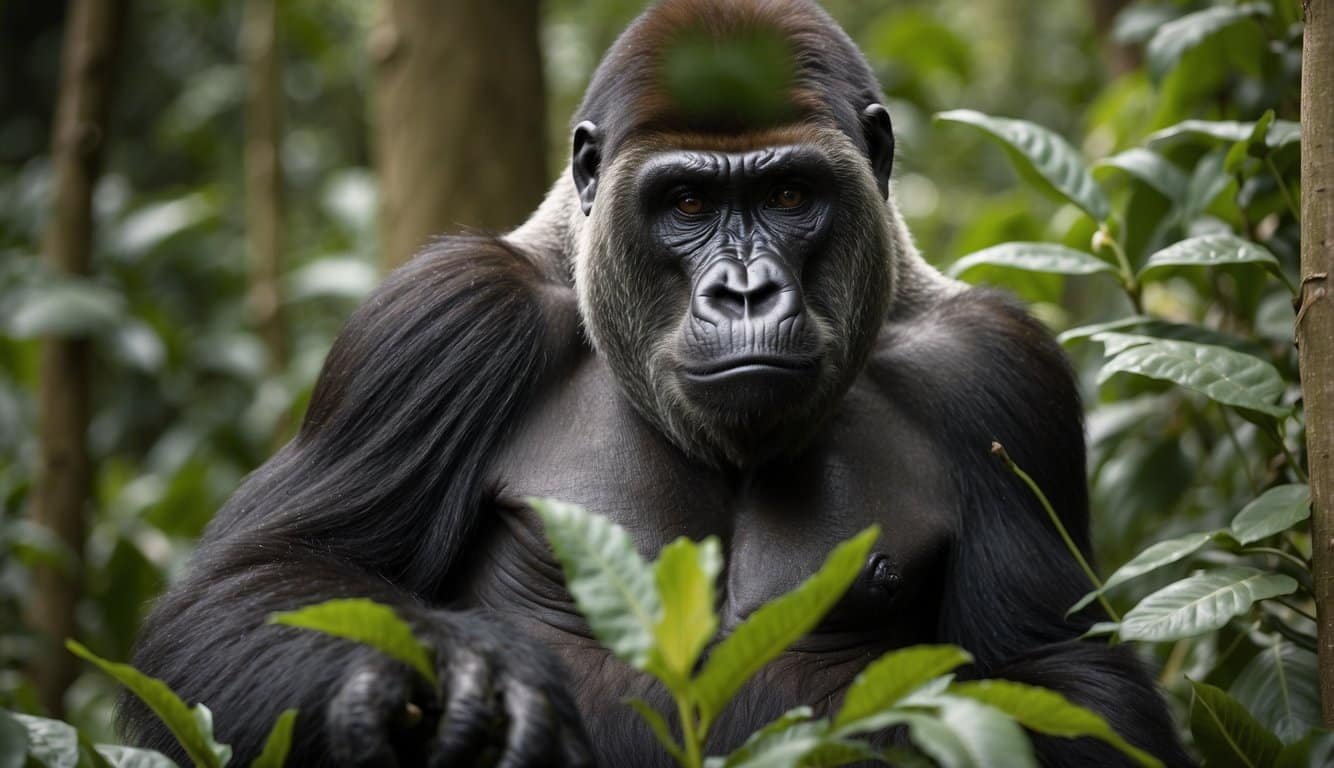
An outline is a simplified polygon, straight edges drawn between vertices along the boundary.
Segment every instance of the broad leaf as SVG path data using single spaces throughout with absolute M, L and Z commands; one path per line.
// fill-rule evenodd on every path
M 1155 339 L 1151 337 L 1107 332 L 1095 335 L 1093 339 L 1104 343 L 1111 358 L 1099 372 L 1099 384 L 1104 383 L 1113 375 L 1124 372 L 1173 383 L 1200 393 L 1217 402 L 1277 417 L 1285 416 L 1290 410 L 1273 402 L 1284 392 L 1284 383 L 1278 371 L 1265 360 L 1223 347 L 1182 341 Z
M 942 768 L 975 768 L 978 764 L 961 739 L 951 727 L 930 715 L 906 712 L 898 713 L 892 724 L 907 725 L 909 738 L 916 747 Z
M 715 582 L 722 566 L 719 540 L 712 536 L 697 544 L 682 536 L 663 549 L 653 567 L 655 583 L 662 602 L 662 617 L 654 629 L 657 655 L 669 675 L 678 680 L 688 679 L 701 652 L 716 632 L 718 621 L 715 611 Z
M 1246 666 L 1231 686 L 1230 694 L 1266 727 L 1272 731 L 1285 743 L 1294 743 L 1321 723 L 1319 680 L 1315 654 L 1286 642 L 1276 642 L 1258 653 Z
M 740 687 L 766 664 L 794 642 L 809 632 L 838 601 L 865 565 L 870 548 L 880 533 L 878 526 L 873 526 L 835 548 L 818 571 L 792 591 L 760 607 L 714 649 L 694 685 L 702 719 L 707 722 L 722 709 Z
M 292 611 L 276 613 L 269 617 L 270 623 L 279 624 L 317 631 L 369 646 L 391 658 L 406 664 L 421 674 L 434 690 L 438 685 L 432 653 L 415 636 L 410 626 L 389 607 L 364 598 L 349 598 L 332 600 Z
M 1237 702 L 1220 689 L 1207 684 L 1191 681 L 1193 694 L 1191 703 L 1190 726 L 1196 745 L 1209 765 L 1226 766 L 1243 766 L 1247 768 L 1266 768 L 1273 765 L 1282 747 L 1278 738 L 1268 731 Z
M 1134 315 L 1109 321 L 1080 326 L 1068 329 L 1057 336 L 1058 343 L 1064 344 L 1089 338 L 1103 332 L 1120 330 L 1140 326 L 1146 323 L 1152 322 L 1152 318 L 1142 315 Z
M 1021 173 L 1046 191 L 1065 199 L 1082 209 L 1098 222 L 1106 221 L 1111 207 L 1102 189 L 1097 185 L 1078 152 L 1063 138 L 1048 129 L 1026 121 L 990 116 L 971 110 L 953 110 L 937 114 L 937 119 L 976 127 L 1002 142 Z
M 859 722 L 892 706 L 909 693 L 935 678 L 971 661 L 971 656 L 960 648 L 948 645 L 921 645 L 887 653 L 866 667 L 854 680 L 846 693 L 833 725 L 842 734 L 857 733 Z
M 17 338 L 32 338 L 42 336 L 73 337 L 90 335 L 115 327 L 125 318 L 125 301 L 115 290 L 88 280 L 69 277 L 54 282 L 33 285 L 23 294 L 5 322 L 4 327 L 8 334 Z
M 663 616 L 663 605 L 655 584 L 653 571 L 640 554 L 626 531 L 603 517 L 588 512 L 579 506 L 550 499 L 528 499 L 544 522 L 547 538 L 564 569 L 567 588 L 598 640 L 618 657 L 638 669 L 647 668 L 653 646 L 655 629 Z
M 1231 533 L 1241 544 L 1248 544 L 1287 530 L 1310 516 L 1310 495 L 1308 486 L 1304 484 L 1289 484 L 1271 488 L 1245 506 L 1233 519 L 1230 526 Z
M 7 711 L 0 708 L 0 768 L 22 768 L 25 762 L 28 749 L 28 739 L 26 727 Z
M 26 730 L 26 741 L 28 753 L 46 768 L 75 768 L 80 760 L 79 737 L 77 730 L 70 724 L 57 720 L 16 713 L 11 713 L 11 717 Z M 23 765 L 22 753 L 18 765 Z
M 1068 611 L 1067 615 L 1077 612 L 1087 606 L 1101 594 L 1121 584 L 1187 557 L 1209 542 L 1213 537 L 1213 533 L 1192 533 L 1175 538 L 1155 543 L 1144 550 L 1117 570 L 1105 580 L 1102 588 L 1088 593 Z
M 1094 168 L 1095 176 L 1104 169 L 1116 169 L 1124 172 L 1153 188 L 1170 201 L 1179 206 L 1184 204 L 1189 182 L 1189 178 L 1181 169 L 1158 153 L 1142 148 L 1133 148 L 1100 161 Z
M 1187 266 L 1210 267 L 1250 263 L 1258 263 L 1273 271 L 1280 269 L 1277 259 L 1264 247 L 1250 241 L 1228 234 L 1211 234 L 1191 238 L 1176 243 L 1153 254 L 1139 271 L 1141 277 L 1157 269 L 1174 266 Z
M 940 719 L 955 734 L 974 765 L 983 768 L 1036 768 L 1037 764 L 1029 738 L 1015 721 L 998 710 L 968 698 L 946 697 L 942 702 Z
M 1167 144 L 1188 139 L 1202 139 L 1210 143 L 1243 141 L 1249 139 L 1256 125 L 1252 122 L 1195 120 L 1191 119 L 1168 127 L 1151 134 L 1147 139 L 1150 144 Z M 1273 121 L 1266 132 L 1265 144 L 1272 149 L 1277 149 L 1300 141 L 1300 124 L 1294 121 L 1280 120 Z
M 1035 242 L 1009 242 L 969 254 L 956 261 L 947 271 L 950 276 L 960 278 L 971 270 L 984 265 L 997 266 L 1037 272 L 1078 275 L 1085 275 L 1103 272 L 1115 274 L 1116 270 L 1113 266 L 1087 253 L 1058 244 Z
M 1229 567 L 1198 573 L 1168 586 L 1148 596 L 1125 615 L 1118 629 L 1123 640 L 1168 641 L 1194 636 L 1221 628 L 1231 619 L 1247 612 L 1255 601 L 1293 593 L 1297 588 L 1297 583 L 1287 576 L 1244 567 Z
M 804 765 L 804 759 L 822 745 L 829 730 L 829 723 L 824 720 L 811 720 L 811 710 L 806 706 L 788 712 L 751 735 L 744 743 L 720 764 L 725 768 L 795 768 L 799 765 Z
M 1054 691 L 1005 680 L 981 680 L 954 684 L 950 689 L 951 694 L 976 700 L 1004 713 L 1028 729 L 1041 733 L 1064 738 L 1092 737 L 1109 744 L 1143 766 L 1161 768 L 1161 761 L 1128 743 L 1108 725 L 1104 719 L 1092 711 L 1073 703 Z
M 211 724 L 211 714 L 201 703 L 192 710 L 162 681 L 140 673 L 130 665 L 112 662 L 100 658 L 76 641 L 66 640 L 66 647 L 77 656 L 94 664 L 127 688 L 154 712 L 176 739 L 196 766 L 204 768 L 221 768 L 231 758 L 231 747 L 214 742 Z
M 282 712 L 276 720 L 267 738 L 261 753 L 251 764 L 250 768 L 282 768 L 286 760 L 291 744 L 293 730 L 297 713 L 296 709 L 287 709 Z
M 1211 37 L 1236 24 L 1251 23 L 1251 17 L 1269 12 L 1267 7 L 1258 3 L 1232 7 L 1215 7 L 1189 14 L 1163 24 L 1149 41 L 1145 51 L 1149 72 L 1154 79 L 1160 79 L 1170 71 L 1187 51 L 1199 45 Z

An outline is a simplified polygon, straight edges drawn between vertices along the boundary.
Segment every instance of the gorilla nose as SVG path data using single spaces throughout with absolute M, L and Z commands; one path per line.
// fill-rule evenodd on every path
M 802 303 L 799 285 L 781 265 L 771 258 L 760 258 L 744 264 L 734 259 L 723 259 L 710 266 L 701 277 L 694 292 L 693 311 L 699 318 L 716 323 L 742 320 L 755 321 L 776 321 L 785 319 L 800 312 Z

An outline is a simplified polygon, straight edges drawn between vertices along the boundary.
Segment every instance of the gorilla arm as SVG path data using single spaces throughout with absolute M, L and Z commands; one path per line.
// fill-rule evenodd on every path
M 309 765 L 334 755 L 345 761 L 384 764 L 393 728 L 417 684 L 411 673 L 358 646 L 310 632 L 266 625 L 268 614 L 341 597 L 369 597 L 393 606 L 434 646 L 449 701 L 434 703 L 433 691 L 415 699 L 431 716 L 445 710 L 440 733 L 419 738 L 433 757 L 461 755 L 490 738 L 503 745 L 507 736 L 479 732 L 491 718 L 492 687 L 505 704 L 511 760 L 526 751 L 549 750 L 559 741 L 578 752 L 578 719 L 561 688 L 559 666 L 544 650 L 515 637 L 489 618 L 437 610 L 451 565 L 469 538 L 485 501 L 484 476 L 490 454 L 540 371 L 549 321 L 537 270 L 504 242 L 488 238 L 442 239 L 391 277 L 348 322 L 329 354 L 298 437 L 250 477 L 210 526 L 187 578 L 160 601 L 145 627 L 134 661 L 139 668 L 166 681 L 189 702 L 202 701 L 214 711 L 220 740 L 232 744 L 240 761 L 256 756 L 277 713 L 290 705 L 300 709 L 292 762 Z M 164 729 L 136 700 L 123 700 L 120 724 L 133 741 L 181 756 Z
M 957 496 L 958 529 L 942 599 L 940 638 L 966 648 L 976 658 L 975 673 L 1049 688 L 1102 715 L 1117 732 L 1171 766 L 1191 764 L 1178 744 L 1168 712 L 1150 677 L 1128 649 L 1075 639 L 1101 617 L 1090 609 L 1066 619 L 1066 610 L 1092 588 L 1033 493 L 988 450 L 998 440 L 1044 491 L 1082 552 L 1089 554 L 1088 507 L 1082 415 L 1077 387 L 1064 355 L 1049 333 L 1009 300 L 981 290 L 970 290 L 935 304 L 884 347 L 887 356 L 873 364 L 875 369 L 896 371 L 888 386 L 937 432 L 941 454 L 950 457 Z M 1042 765 L 1087 768 L 1128 765 L 1127 759 L 1103 744 L 1037 736 L 1035 743 Z

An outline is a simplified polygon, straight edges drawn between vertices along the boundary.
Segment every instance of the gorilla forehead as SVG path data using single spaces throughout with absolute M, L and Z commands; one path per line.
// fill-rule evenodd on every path
M 832 174 L 833 170 L 822 150 L 810 145 L 765 146 L 747 151 L 724 151 L 696 149 L 667 150 L 654 154 L 641 167 L 639 178 L 641 185 L 652 185 L 656 182 L 674 180 L 684 175 L 724 180 L 747 176 L 801 175 L 820 176 Z

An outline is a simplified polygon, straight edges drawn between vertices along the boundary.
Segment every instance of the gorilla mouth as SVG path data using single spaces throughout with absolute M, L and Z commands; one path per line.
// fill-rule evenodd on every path
M 703 365 L 687 367 L 684 372 L 688 378 L 698 382 L 716 381 L 733 377 L 806 375 L 815 372 L 817 365 L 814 359 L 803 357 L 788 357 L 772 355 L 729 356 Z

